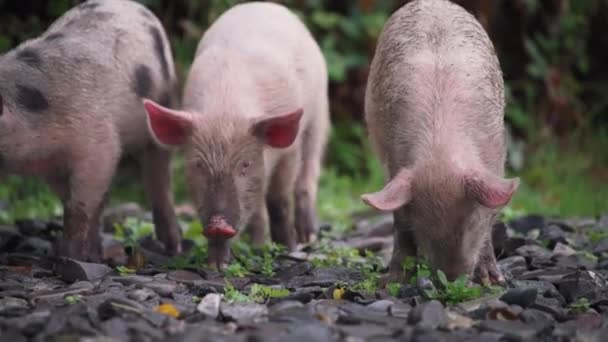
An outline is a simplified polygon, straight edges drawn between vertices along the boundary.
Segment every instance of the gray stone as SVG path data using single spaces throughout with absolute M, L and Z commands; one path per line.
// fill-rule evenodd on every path
M 567 257 L 576 254 L 576 250 L 575 250 L 571 247 L 570 246 L 560 242 L 558 242 L 553 249 L 552 253 L 554 257 Z
M 514 276 L 518 276 L 527 270 L 527 263 L 524 257 L 518 255 L 512 256 L 498 261 L 498 266 L 500 270 L 504 273 L 508 273 Z
M 32 253 L 38 255 L 49 256 L 53 255 L 53 247 L 51 242 L 36 236 L 31 236 L 21 241 L 21 242 L 17 248 L 18 251 L 25 253 Z
M 0 298 L 0 313 L 4 314 L 10 312 L 16 311 L 25 310 L 29 309 L 29 303 L 25 300 L 20 298 L 10 297 Z
M 92 289 L 96 286 L 89 281 L 84 281 L 78 281 L 70 285 L 70 288 L 79 288 L 88 289 Z
M 387 313 L 390 312 L 390 308 L 395 304 L 393 301 L 389 300 L 379 300 L 367 305 L 368 308 L 373 310 Z
M 93 281 L 104 277 L 113 271 L 112 269 L 104 264 L 100 264 L 83 262 L 68 258 L 59 258 L 55 264 L 55 269 L 58 276 L 64 281 L 70 283 L 82 280 Z
M 553 253 L 546 248 L 538 245 L 525 245 L 515 249 L 515 253 L 524 257 L 529 258 L 535 259 L 546 260 L 550 259 Z
M 262 322 L 266 320 L 268 315 L 268 308 L 264 305 L 252 303 L 236 304 L 232 304 L 222 303 L 220 306 L 220 310 L 223 316 L 236 322 L 240 324 L 253 323 L 257 323 Z
M 214 293 L 209 293 L 203 298 L 197 306 L 197 311 L 201 313 L 207 317 L 214 319 L 218 317 L 220 309 L 221 299 L 221 295 Z
M 202 283 L 203 279 L 201 276 L 193 272 L 188 271 L 184 270 L 175 270 L 177 271 L 172 271 L 167 274 L 167 279 L 186 284 L 193 285 L 197 285 Z
M 537 296 L 538 290 L 535 288 L 515 288 L 510 290 L 500 297 L 500 300 L 505 302 L 509 304 L 515 304 L 525 308 L 532 304 L 535 300 Z
M 556 321 L 551 314 L 545 312 L 540 310 L 534 309 L 525 309 L 520 315 L 520 319 L 525 323 L 536 325 L 553 325 Z
M 155 296 L 156 292 L 146 287 L 141 288 L 132 290 L 128 293 L 128 297 L 138 302 L 143 302 Z
M 435 300 L 430 301 L 422 304 L 412 309 L 408 318 L 408 323 L 417 325 L 425 329 L 435 329 L 441 326 L 445 326 L 448 319 L 445 310 L 443 306 L 439 301 Z

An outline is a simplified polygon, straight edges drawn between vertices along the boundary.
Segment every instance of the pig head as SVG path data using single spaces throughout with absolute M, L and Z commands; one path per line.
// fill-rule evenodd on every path
M 486 239 L 490 238 L 488 227 L 497 210 L 508 203 L 519 185 L 519 179 L 506 179 L 496 176 L 489 172 L 475 169 L 451 170 L 444 165 L 423 165 L 422 167 L 402 168 L 381 191 L 361 196 L 363 201 L 374 208 L 383 211 L 391 212 L 399 210 L 404 212 L 419 248 L 433 268 L 442 270 L 450 280 L 459 276 L 472 274 L 479 258 L 479 254 Z
M 236 236 L 264 200 L 266 170 L 264 156 L 264 148 L 286 149 L 293 144 L 298 134 L 300 121 L 303 112 L 300 108 L 286 114 L 263 116 L 253 119 L 235 115 L 216 116 L 169 109 L 149 100 L 145 100 L 144 105 L 148 115 L 148 124 L 151 134 L 159 145 L 168 148 L 183 148 L 186 161 L 186 176 L 190 192 L 204 227 L 204 234 L 215 248 L 210 248 L 210 259 L 220 268 L 228 262 L 229 254 L 227 240 Z

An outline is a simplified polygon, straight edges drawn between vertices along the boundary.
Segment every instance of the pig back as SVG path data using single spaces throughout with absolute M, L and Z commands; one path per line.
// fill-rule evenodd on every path
M 18 87 L 17 83 L 36 90 L 50 115 L 38 116 L 37 120 L 46 121 L 67 128 L 71 126 L 82 132 L 88 127 L 103 126 L 111 128 L 113 133 L 119 136 L 124 147 L 141 145 L 148 139 L 141 97 L 148 97 L 161 102 L 169 102 L 175 95 L 175 76 L 170 48 L 162 26 L 156 17 L 143 6 L 133 1 L 106 0 L 86 2 L 72 9 L 59 19 L 40 37 L 24 43 L 3 57 L 0 63 L 0 75 L 15 82 L 4 87 Z M 27 104 L 21 108 L 29 110 Z
M 318 101 L 319 97 L 327 97 L 327 68 L 320 48 L 308 30 L 298 17 L 283 6 L 271 3 L 253 2 L 234 6 L 226 12 L 205 32 L 197 49 L 196 58 L 190 74 L 195 76 L 190 78 L 185 90 L 184 105 L 199 109 L 212 106 L 213 93 L 221 89 L 217 82 L 227 82 L 227 87 L 240 89 L 244 93 L 257 93 L 262 101 L 260 111 L 244 111 L 242 115 L 259 115 L 278 114 L 294 110 L 296 106 L 305 107 Z M 313 117 L 322 113 L 304 108 L 303 126 L 307 126 Z M 273 100 L 266 98 L 271 92 Z
M 485 31 L 475 18 L 459 6 L 445 0 L 416 0 L 404 6 L 392 15 L 381 34 L 371 68 L 366 93 L 365 114 L 371 140 L 380 157 L 390 169 L 411 165 L 419 158 L 427 157 L 426 151 L 434 144 L 441 144 L 450 149 L 476 149 L 482 161 L 489 168 L 501 173 L 504 161 L 504 135 L 503 130 L 504 88 L 501 70 L 491 42 Z

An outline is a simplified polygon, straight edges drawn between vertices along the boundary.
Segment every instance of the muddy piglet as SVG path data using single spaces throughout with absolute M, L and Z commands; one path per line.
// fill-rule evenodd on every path
M 401 264 L 406 256 L 424 255 L 435 269 L 440 269 L 451 279 L 477 271 L 482 281 L 498 282 L 503 278 L 497 268 L 491 240 L 491 228 L 500 209 L 510 201 L 519 184 L 519 179 L 504 179 L 504 166 L 506 153 L 503 118 L 504 102 L 504 87 L 500 66 L 490 39 L 475 18 L 459 6 L 446 0 L 414 0 L 394 13 L 384 27 L 373 59 L 366 92 L 365 117 L 371 141 L 386 169 L 389 179 L 383 190 L 362 196 L 363 201 L 376 209 L 394 213 L 394 250 L 390 266 L 389 278 L 401 278 Z
M 263 244 L 265 227 L 269 221 L 272 240 L 294 250 L 297 241 L 309 241 L 315 232 L 315 202 L 323 152 L 328 137 L 329 121 L 326 65 L 320 49 L 303 23 L 284 6 L 270 3 L 253 2 L 235 6 L 223 14 L 202 37 L 184 91 L 183 110 L 179 111 L 160 106 L 152 101 L 146 101 L 150 131 L 160 146 L 183 148 L 186 160 L 186 172 L 190 190 L 204 227 L 204 234 L 209 240 L 209 263 L 222 269 L 230 258 L 229 239 L 244 227 L 255 245 Z
M 170 153 L 155 146 L 148 132 L 142 98 L 152 98 L 169 106 L 176 95 L 176 81 L 171 51 L 163 29 L 158 19 L 143 6 L 133 1 L 107 0 L 85 2 L 67 12 L 39 37 L 25 42 L 0 58 L 0 156 L 2 170 L 9 173 L 37 176 L 45 180 L 61 199 L 64 209 L 64 231 L 57 247 L 58 254 L 84 260 L 99 261 L 101 249 L 98 220 L 117 165 L 123 153 L 143 152 L 144 183 L 152 206 L 157 235 L 170 252 L 180 252 L 180 231 L 173 209 L 170 185 L 169 163 Z

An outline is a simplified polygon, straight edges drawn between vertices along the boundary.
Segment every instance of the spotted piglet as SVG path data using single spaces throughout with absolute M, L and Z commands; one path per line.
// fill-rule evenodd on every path
M 122 153 L 143 152 L 144 183 L 152 206 L 157 235 L 169 252 L 175 253 L 180 251 L 180 231 L 173 209 L 170 185 L 169 152 L 158 148 L 152 141 L 148 132 L 142 98 L 151 98 L 170 106 L 176 95 L 176 80 L 170 46 L 160 22 L 150 11 L 136 2 L 120 0 L 87 1 L 70 10 L 39 37 L 25 42 L 0 58 L 0 166 L 4 172 L 42 177 L 62 200 L 64 209 L 64 231 L 57 247 L 57 254 L 83 260 L 99 261 L 101 249 L 98 227 L 99 219 L 116 168 Z
M 254 2 L 235 6 L 222 15 L 207 31 L 200 42 L 185 88 L 182 111 L 167 108 L 152 101 L 146 101 L 150 130 L 161 147 L 182 147 L 185 152 L 189 187 L 203 223 L 205 236 L 209 239 L 209 263 L 222 268 L 230 260 L 229 239 L 235 236 L 242 226 L 249 232 L 254 245 L 264 242 L 264 229 L 269 218 L 271 238 L 293 250 L 297 241 L 309 241 L 314 234 L 315 202 L 322 157 L 329 130 L 327 66 L 319 47 L 303 23 L 285 7 L 270 3 Z
M 518 186 L 518 179 L 504 179 L 504 167 L 506 151 L 504 133 L 504 87 L 500 65 L 489 37 L 474 17 L 459 6 L 446 0 L 414 0 L 394 13 L 384 27 L 373 60 L 366 92 L 365 116 L 372 142 L 385 167 L 389 178 L 385 187 L 376 193 L 363 195 L 363 200 L 372 207 L 394 213 L 395 237 L 393 256 L 390 265 L 391 278 L 400 278 L 404 258 L 421 252 L 435 268 L 443 270 L 450 279 L 463 275 L 472 275 L 475 269 L 483 282 L 498 282 L 503 278 L 497 268 L 491 238 L 491 228 L 500 209 L 510 201 Z

